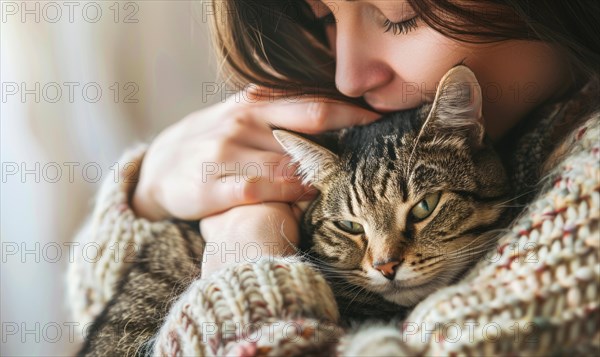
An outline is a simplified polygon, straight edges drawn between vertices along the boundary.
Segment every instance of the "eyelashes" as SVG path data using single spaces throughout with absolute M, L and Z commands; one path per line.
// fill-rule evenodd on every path
M 417 28 L 417 21 L 418 15 L 412 18 L 404 21 L 398 22 L 393 22 L 388 19 L 386 19 L 383 25 L 385 29 L 384 33 L 390 32 L 394 35 L 406 34 L 413 30 Z
M 399 35 L 406 34 L 416 29 L 418 26 L 417 22 L 418 16 L 416 16 L 407 20 L 399 22 L 393 22 L 387 18 L 383 23 L 384 33 L 390 32 L 394 35 Z M 332 11 L 326 15 L 318 19 L 324 25 L 336 24 L 337 22 Z

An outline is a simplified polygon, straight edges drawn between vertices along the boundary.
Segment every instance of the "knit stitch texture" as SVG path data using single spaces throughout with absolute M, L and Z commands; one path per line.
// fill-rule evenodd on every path
M 548 127 L 543 123 L 558 123 L 549 119 L 538 122 L 539 127 L 522 138 L 538 149 L 529 152 L 526 145 L 518 145 L 518 155 L 532 155 L 538 166 L 517 165 L 512 177 L 525 193 L 532 190 L 532 177 L 536 177 L 531 202 L 498 243 L 497 249 L 482 260 L 458 283 L 438 290 L 418 304 L 405 319 L 386 323 L 368 323 L 351 330 L 337 326 L 340 317 L 331 289 L 316 268 L 295 258 L 266 258 L 256 263 L 239 264 L 220 271 L 208 278 L 195 280 L 173 305 L 152 342 L 153 354 L 170 356 L 209 355 L 261 356 L 306 355 L 545 355 L 553 353 L 586 354 L 600 352 L 599 306 L 600 264 L 598 257 L 600 246 L 600 118 L 596 115 L 571 129 L 562 142 L 551 145 L 554 152 L 542 146 L 551 142 L 536 135 L 556 134 L 557 126 Z M 99 193 L 92 217 L 77 236 L 81 248 L 92 242 L 100 247 L 100 258 L 92 261 L 79 258 L 69 269 L 69 291 L 75 318 L 84 323 L 93 321 L 114 293 L 115 284 L 123 275 L 131 261 L 116 259 L 115 254 L 132 255 L 136 248 L 182 222 L 175 221 L 149 222 L 134 215 L 127 203 L 133 184 L 106 182 Z M 123 157 L 121 162 L 133 162 L 139 167 L 145 149 L 141 147 Z M 550 110 L 548 116 L 561 118 L 574 108 L 568 106 Z M 593 101 L 597 102 L 597 92 L 592 92 Z

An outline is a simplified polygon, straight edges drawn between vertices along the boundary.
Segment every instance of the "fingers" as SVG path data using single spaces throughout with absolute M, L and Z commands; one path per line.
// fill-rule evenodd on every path
M 292 179 L 295 175 L 295 170 L 296 166 L 291 163 L 291 158 L 285 154 L 271 151 L 256 149 L 235 143 L 227 144 L 227 150 L 221 156 L 221 162 L 214 162 L 203 166 L 212 165 L 212 169 L 207 173 L 211 175 L 213 179 L 218 179 L 224 176 L 232 175 L 243 176 L 249 179 L 259 176 L 269 177 L 282 176 Z
M 229 196 L 230 200 L 226 203 L 238 202 L 232 206 L 266 202 L 296 202 L 306 200 L 314 199 L 314 189 L 308 188 L 304 186 L 297 180 L 293 180 L 283 177 L 276 177 L 271 180 L 265 177 L 257 178 L 253 180 L 240 180 L 239 177 L 227 176 L 226 183 L 220 186 L 225 196 Z
M 271 100 L 272 96 L 264 95 L 270 91 L 259 86 L 250 86 L 246 92 L 246 96 L 253 103 L 247 107 L 251 112 L 253 116 L 265 122 L 293 130 L 306 133 L 316 133 L 329 130 L 334 130 L 357 125 L 365 125 L 379 118 L 380 114 L 350 104 L 332 100 L 327 98 L 311 97 L 295 97 L 281 98 L 275 101 Z
M 228 154 L 232 159 L 222 163 L 203 163 L 202 182 L 198 200 L 202 202 L 199 215 L 204 216 L 223 211 L 236 206 L 266 202 L 294 202 L 313 199 L 317 191 L 303 185 L 295 175 L 295 166 L 290 163 L 290 158 L 277 153 L 255 150 L 235 145 L 232 145 L 231 150 Z
M 221 135 L 227 136 L 233 139 L 235 143 L 251 148 L 283 154 L 284 150 L 274 137 L 271 128 L 265 123 L 263 121 L 245 117 L 230 118 L 230 122 L 225 125 L 221 125 L 220 131 Z
M 378 113 L 372 112 L 362 108 L 348 104 L 339 102 L 327 101 L 321 98 L 314 98 L 311 100 L 305 100 L 294 103 L 287 102 L 271 103 L 268 105 L 255 105 L 250 109 L 254 116 L 271 124 L 296 131 L 311 134 L 329 130 L 334 130 L 357 125 L 364 125 L 373 122 L 381 116 Z

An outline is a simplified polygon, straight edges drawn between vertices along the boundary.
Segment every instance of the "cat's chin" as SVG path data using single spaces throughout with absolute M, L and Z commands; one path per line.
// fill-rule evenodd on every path
M 426 282 L 426 283 L 411 287 L 400 287 L 402 288 L 395 287 L 390 284 L 390 288 L 386 289 L 382 292 L 380 292 L 381 296 L 386 300 L 393 303 L 404 306 L 411 306 L 415 305 L 424 299 L 428 295 L 436 290 L 436 286 L 431 282 Z

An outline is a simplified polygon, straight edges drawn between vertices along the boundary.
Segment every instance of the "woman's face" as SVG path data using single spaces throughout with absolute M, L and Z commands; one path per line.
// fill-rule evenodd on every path
M 467 44 L 446 37 L 427 26 L 416 14 L 406 0 L 307 0 L 318 18 L 328 17 L 327 34 L 336 59 L 336 85 L 343 94 L 352 97 L 363 97 L 376 111 L 385 112 L 413 108 L 433 99 L 437 84 L 444 74 L 455 65 L 462 63 L 470 67 L 478 78 L 484 98 L 483 112 L 487 131 L 492 139 L 498 139 L 521 118 L 540 103 L 563 90 L 568 82 L 567 67 L 563 59 L 554 48 L 540 42 L 511 40 L 493 44 Z

